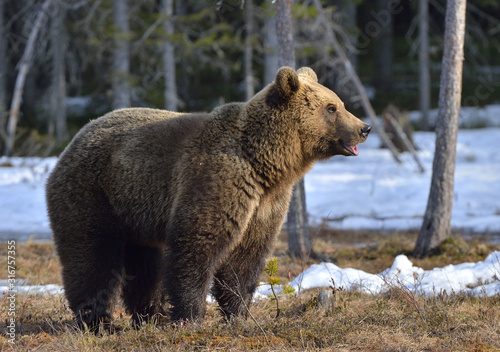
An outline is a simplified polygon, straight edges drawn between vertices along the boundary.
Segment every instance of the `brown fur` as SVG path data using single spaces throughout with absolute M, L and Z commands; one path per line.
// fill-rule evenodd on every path
M 110 318 L 110 301 L 121 286 L 125 304 L 137 325 L 140 319 L 161 311 L 161 301 L 165 294 L 171 306 L 172 320 L 196 320 L 203 317 L 210 285 L 225 317 L 244 314 L 255 290 L 259 275 L 285 218 L 293 185 L 319 160 L 340 154 L 353 155 L 343 146 L 363 143 L 370 128 L 344 109 L 343 103 L 335 94 L 318 83 L 316 75 L 309 67 L 297 71 L 283 66 L 278 72 L 274 83 L 264 89 L 248 102 L 226 104 L 207 114 L 180 114 L 159 110 L 139 108 L 117 110 L 89 123 L 78 134 L 62 155 L 47 184 L 47 204 L 55 241 L 62 265 L 65 294 L 79 322 L 94 327 Z

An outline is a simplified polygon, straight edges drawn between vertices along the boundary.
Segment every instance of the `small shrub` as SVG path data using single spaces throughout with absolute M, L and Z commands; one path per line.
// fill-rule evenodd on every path
M 276 275 L 278 271 L 278 265 L 276 257 L 271 257 L 268 262 L 265 268 L 265 273 L 268 275 L 272 293 L 270 299 L 276 302 L 276 308 L 277 312 L 276 315 L 276 319 L 280 314 L 281 312 L 279 307 L 279 303 L 278 296 L 275 289 L 280 283 L 280 279 Z M 295 291 L 293 287 L 288 284 L 283 287 L 281 292 L 288 295 L 293 295 Z

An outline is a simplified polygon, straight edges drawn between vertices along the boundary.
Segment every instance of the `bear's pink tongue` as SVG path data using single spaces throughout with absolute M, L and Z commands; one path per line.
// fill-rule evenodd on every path
M 355 146 L 349 146 L 350 149 L 356 156 L 360 154 L 359 153 L 358 150 L 357 145 L 353 145 Z

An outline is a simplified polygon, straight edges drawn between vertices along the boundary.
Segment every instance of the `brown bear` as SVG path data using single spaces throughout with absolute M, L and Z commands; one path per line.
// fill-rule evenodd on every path
M 296 72 L 291 67 L 281 67 L 277 73 L 274 82 L 258 93 L 249 102 L 225 104 L 208 113 L 175 113 L 156 109 L 136 108 L 116 110 L 87 124 L 76 136 L 61 156 L 47 183 L 47 204 L 56 247 L 62 265 L 65 294 L 80 326 L 94 328 L 110 319 L 112 297 L 121 288 L 122 299 L 135 325 L 161 311 L 164 298 L 170 303 L 169 313 L 172 321 L 196 321 L 204 316 L 207 295 L 211 290 L 225 318 L 246 314 L 264 264 L 286 216 L 293 185 L 311 169 L 315 161 L 338 155 L 358 155 L 357 144 L 365 140 L 371 128 L 346 110 L 343 103 L 336 94 L 320 84 L 313 70 L 304 67 Z

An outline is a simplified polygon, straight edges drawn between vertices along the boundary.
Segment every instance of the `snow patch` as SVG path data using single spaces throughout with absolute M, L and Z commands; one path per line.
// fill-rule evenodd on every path
M 371 274 L 360 270 L 349 268 L 341 268 L 332 263 L 324 263 L 312 265 L 290 283 L 297 293 L 309 289 L 323 287 L 341 287 L 348 290 L 356 289 L 369 294 L 376 294 L 384 292 L 393 287 L 399 287 L 419 295 L 433 295 L 443 293 L 464 293 L 482 296 L 491 296 L 500 294 L 500 252 L 496 251 L 490 254 L 484 261 L 447 266 L 426 271 L 413 265 L 406 255 L 400 255 L 396 257 L 391 267 L 378 274 Z M 258 287 L 255 298 L 267 298 L 271 293 L 270 287 L 267 283 Z

